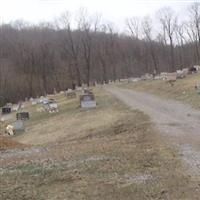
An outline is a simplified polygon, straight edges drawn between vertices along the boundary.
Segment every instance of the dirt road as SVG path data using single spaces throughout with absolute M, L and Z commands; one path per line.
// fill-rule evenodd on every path
M 193 109 L 189 106 L 173 100 L 165 100 L 153 95 L 141 92 L 137 92 L 132 90 L 113 87 L 106 89 L 119 99 L 129 106 L 134 109 L 138 109 L 149 115 L 156 126 L 170 144 L 178 150 L 190 172 L 192 177 L 195 179 L 200 180 L 200 111 Z

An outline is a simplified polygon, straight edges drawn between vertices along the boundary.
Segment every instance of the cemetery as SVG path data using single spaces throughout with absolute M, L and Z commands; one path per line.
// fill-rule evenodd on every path
M 145 0 L 103 1 L 32 0 L 28 1 L 22 0 L 17 1 L 1 0 L 0 5 L 1 19 L 0 46 L 0 200 L 200 200 L 200 56 L 200 0 Z
M 141 165 L 141 156 L 144 161 L 144 166 L 147 158 L 152 158 L 156 161 L 151 163 L 149 167 L 160 166 L 158 171 L 163 175 L 163 166 L 166 166 L 166 159 L 175 162 L 175 158 L 163 157 L 163 154 L 171 155 L 166 147 L 161 153 L 159 141 L 155 141 L 154 136 L 155 131 L 149 125 L 149 118 L 140 112 L 134 110 L 130 110 L 109 94 L 99 88 L 93 88 L 92 91 L 83 90 L 80 99 L 80 103 L 85 109 L 76 108 L 79 104 L 78 99 L 66 99 L 65 94 L 59 94 L 48 96 L 48 103 L 33 105 L 30 101 L 26 106 L 26 110 L 30 115 L 30 119 L 26 121 L 15 119 L 16 113 L 12 113 L 13 118 L 6 127 L 7 135 L 1 144 L 0 149 L 13 149 L 13 155 L 17 155 L 18 150 L 21 158 L 12 162 L 12 153 L 10 158 L 3 157 L 2 167 L 6 166 L 7 161 L 14 169 L 21 165 L 22 171 L 27 169 L 31 162 L 30 168 L 35 170 L 35 163 L 43 163 L 49 166 L 46 160 L 50 160 L 54 166 L 51 170 L 52 177 L 46 176 L 45 180 L 54 180 L 57 184 L 57 178 L 65 179 L 67 184 L 75 186 L 77 181 L 70 182 L 67 177 L 73 173 L 72 170 L 76 164 L 76 171 L 81 174 L 81 180 L 91 179 L 95 174 L 96 168 L 94 167 L 97 163 L 104 167 L 102 171 L 109 169 L 108 176 L 114 172 L 123 172 L 137 173 L 133 170 Z M 48 112 L 37 112 L 36 109 L 42 106 L 51 104 L 56 102 L 59 106 L 59 112 L 54 114 L 48 114 Z M 37 164 L 37 170 L 38 174 L 35 178 L 40 184 L 44 184 L 41 173 L 47 173 L 45 168 L 41 169 Z M 58 173 L 59 165 L 63 162 L 69 163 L 69 169 L 63 169 L 62 173 Z M 174 170 L 175 163 L 169 163 L 165 177 Z M 27 173 L 23 173 L 23 179 L 18 179 L 17 185 L 20 187 L 27 178 Z M 118 154 L 119 150 L 131 156 L 128 161 L 124 161 L 125 155 Z M 8 176 L 7 181 L 17 180 L 14 172 L 12 176 Z M 139 147 L 137 144 L 135 137 L 141 137 Z M 89 108 L 96 106 L 96 101 L 101 103 L 94 109 Z M 23 152 L 15 148 L 24 148 Z M 109 182 L 109 178 L 104 178 L 104 181 Z M 159 184 L 163 184 L 163 179 L 160 179 Z M 32 189 L 29 194 L 34 195 Z M 117 159 L 112 156 L 117 154 Z M 49 188 L 48 182 L 45 187 Z M 141 121 L 145 124 L 141 126 Z M 145 175 L 148 180 L 149 175 Z M 173 176 L 173 181 L 177 179 Z M 151 147 L 151 151 L 147 150 Z M 117 181 L 116 185 L 120 184 Z M 123 185 L 127 180 L 125 179 Z

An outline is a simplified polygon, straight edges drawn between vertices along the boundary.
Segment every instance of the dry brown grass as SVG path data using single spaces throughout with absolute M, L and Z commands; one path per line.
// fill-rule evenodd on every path
M 9 137 L 5 136 L 0 136 L 0 151 L 3 150 L 11 149 L 16 148 L 21 148 L 26 146 L 21 144 L 20 143 L 13 140 Z
M 200 73 L 196 73 L 198 74 L 189 75 L 184 79 L 179 79 L 175 82 L 174 86 L 171 86 L 170 84 L 163 80 L 143 81 L 129 83 L 125 83 L 119 84 L 119 86 L 137 90 L 142 91 L 146 91 L 164 98 L 171 98 L 182 101 L 182 102 L 187 103 L 191 105 L 196 108 L 200 108 L 200 96 L 197 92 L 195 88 L 196 83 L 200 80 Z
M 18 153 L 18 151 L 7 155 L 2 154 L 0 174 L 0 182 L 1 186 L 0 195 L 0 199 L 36 199 L 61 200 L 65 199 L 76 200 L 85 199 L 89 200 L 116 199 L 122 200 L 160 199 L 199 199 L 199 193 L 197 190 L 198 185 L 192 182 L 183 167 L 176 152 L 168 147 L 165 142 L 153 128 L 149 118 L 142 113 L 137 111 L 131 111 L 117 100 L 98 88 L 96 91 L 97 95 L 98 107 L 89 111 L 85 110 L 81 110 L 76 107 L 76 101 L 72 101 L 68 104 L 63 103 L 65 112 L 53 116 L 43 117 L 41 124 L 37 119 L 29 122 L 29 131 L 23 135 L 18 136 L 16 140 L 35 144 L 33 143 L 42 145 L 33 149 L 28 148 Z M 47 132 L 43 132 L 38 133 L 39 129 L 34 126 L 38 125 L 42 130 L 42 124 L 49 124 L 50 127 Z

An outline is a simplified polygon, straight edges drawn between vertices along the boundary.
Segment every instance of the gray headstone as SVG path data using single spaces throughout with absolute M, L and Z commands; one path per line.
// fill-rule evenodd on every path
M 18 120 L 10 124 L 11 125 L 13 126 L 13 131 L 24 131 L 24 124 L 22 120 Z
M 93 94 L 83 94 L 85 95 L 81 95 L 80 98 L 80 104 L 81 108 L 92 108 L 96 107 L 96 102 Z

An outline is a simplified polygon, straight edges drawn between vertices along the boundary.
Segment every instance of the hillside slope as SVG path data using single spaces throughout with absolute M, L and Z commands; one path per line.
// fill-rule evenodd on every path
M 150 80 L 134 82 L 128 82 L 120 84 L 118 85 L 121 87 L 147 92 L 158 95 L 164 98 L 180 100 L 181 101 L 189 104 L 196 108 L 200 108 L 200 96 L 195 88 L 196 83 L 200 80 L 200 72 L 196 74 L 189 75 L 184 79 L 179 79 L 175 82 L 174 86 L 172 86 L 168 83 L 166 81 L 160 80 Z

